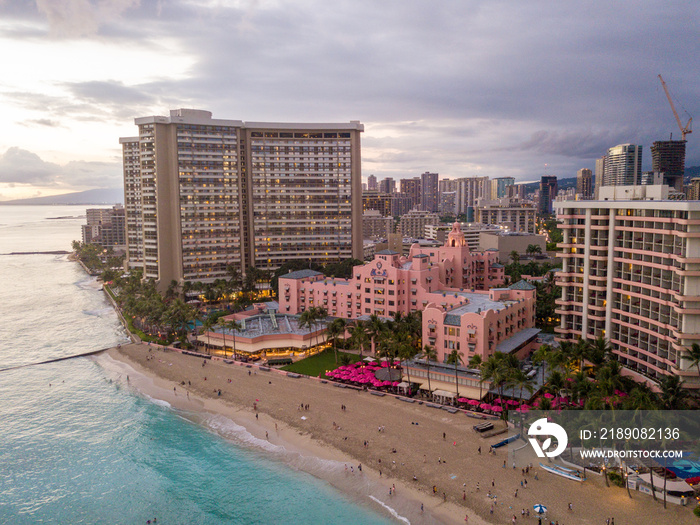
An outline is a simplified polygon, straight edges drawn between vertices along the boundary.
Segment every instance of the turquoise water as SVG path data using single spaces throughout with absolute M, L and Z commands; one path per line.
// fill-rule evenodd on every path
M 161 402 L 151 401 L 129 387 L 119 370 L 102 359 L 81 358 L 63 362 L 0 372 L 0 523 L 23 524 L 47 523 L 134 524 L 156 517 L 159 524 L 261 524 L 284 523 L 357 524 L 388 523 L 392 521 L 358 499 L 342 493 L 304 471 L 341 476 L 335 463 L 303 458 L 291 459 L 281 451 L 257 446 L 244 429 L 227 420 L 177 413 Z M 125 334 L 103 295 L 81 269 L 62 255 L 0 255 L 0 368 L 111 346 L 125 340 Z M 0 207 L 0 253 L 69 249 L 71 239 L 79 238 L 81 219 L 47 220 L 51 217 L 77 216 L 85 212 L 83 207 Z

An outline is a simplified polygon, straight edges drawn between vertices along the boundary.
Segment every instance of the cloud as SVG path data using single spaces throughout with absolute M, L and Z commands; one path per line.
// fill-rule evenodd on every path
M 54 120 L 48 119 L 28 119 L 20 124 L 31 126 L 50 127 L 63 127 L 60 123 Z
M 138 3 L 134 0 L 38 0 L 34 12 L 16 0 L 0 4 L 3 19 L 27 23 L 7 24 L 2 34 L 25 31 L 35 41 L 37 21 L 50 24 L 52 35 L 74 36 L 112 46 L 135 46 L 149 51 L 148 65 L 175 54 L 179 59 L 167 64 L 168 72 L 133 80 L 123 75 L 132 61 L 116 59 L 113 70 L 85 81 L 85 75 L 67 75 L 51 85 L 63 94 L 33 86 L 4 95 L 10 103 L 37 112 L 26 124 L 40 126 L 45 114 L 70 129 L 70 120 L 100 121 L 106 126 L 122 128 L 137 116 L 166 115 L 170 108 L 195 107 L 212 111 L 215 118 L 257 121 L 345 122 L 359 118 L 367 128 L 362 138 L 365 175 L 405 177 L 431 170 L 454 178 L 476 174 L 533 179 L 547 171 L 562 177 L 574 176 L 577 168 L 590 167 L 610 146 L 630 142 L 645 145 L 645 165 L 649 165 L 649 144 L 679 133 L 656 75 L 660 72 L 691 114 L 700 115 L 700 89 L 694 65 L 700 52 L 700 22 L 696 0 L 679 0 L 669 3 L 598 2 L 572 3 L 451 0 L 435 3 L 410 0 L 356 0 L 352 2 L 177 0 Z M 687 165 L 700 164 L 700 142 L 691 134 L 687 152 Z M 54 37 L 44 38 L 48 45 L 56 44 Z
M 102 0 L 95 2 L 88 0 L 35 0 L 39 12 L 46 16 L 52 35 L 60 37 L 82 37 L 96 34 L 102 25 L 106 23 L 112 23 L 125 11 L 138 5 L 140 0 Z
M 64 165 L 44 161 L 36 154 L 27 150 L 16 147 L 10 147 L 4 154 L 0 155 L 0 183 L 11 184 L 15 183 L 78 189 L 93 188 L 111 188 L 120 186 L 122 182 L 120 162 L 72 161 Z

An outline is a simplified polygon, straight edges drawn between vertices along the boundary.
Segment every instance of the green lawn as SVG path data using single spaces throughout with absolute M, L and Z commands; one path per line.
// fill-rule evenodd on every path
M 360 360 L 360 355 L 348 354 L 338 351 L 339 363 L 336 364 L 333 349 L 329 349 L 320 353 L 301 360 L 293 364 L 282 367 L 282 370 L 317 377 L 325 377 L 325 371 L 334 369 L 340 366 L 340 356 L 345 355 L 349 356 L 351 364 Z

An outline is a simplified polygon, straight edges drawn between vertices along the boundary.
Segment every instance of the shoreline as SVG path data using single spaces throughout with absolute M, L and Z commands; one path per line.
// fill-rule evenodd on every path
M 282 447 L 288 454 L 279 459 L 328 482 L 364 505 L 371 496 L 393 509 L 412 523 L 463 523 L 466 513 L 471 524 L 510 523 L 512 516 L 517 516 L 519 523 L 537 523 L 532 506 L 539 502 L 549 508 L 548 519 L 565 523 L 599 524 L 613 516 L 618 525 L 637 523 L 640 516 L 654 516 L 655 523 L 673 525 L 692 522 L 691 510 L 673 505 L 666 510 L 649 496 L 633 492 L 631 499 L 624 488 L 606 488 L 603 480 L 592 477 L 584 484 L 568 482 L 543 471 L 534 455 L 514 458 L 501 448 L 496 455 L 487 454 L 488 447 L 504 437 L 483 438 L 471 430 L 475 421 L 461 413 L 453 414 L 423 405 L 400 402 L 395 398 L 340 388 L 307 377 L 293 378 L 275 369 L 263 370 L 254 365 L 232 364 L 185 355 L 175 350 L 141 344 L 132 344 L 108 351 L 107 355 L 137 371 L 147 379 L 144 384 L 132 385 L 151 397 L 164 400 L 177 409 L 205 415 L 194 417 L 201 422 L 216 414 L 242 427 L 267 452 L 267 431 L 270 444 Z M 355 468 L 355 476 L 322 469 L 313 464 L 329 460 L 337 466 L 343 463 Z M 521 467 L 528 462 L 538 466 L 526 476 L 528 487 L 521 487 Z M 488 491 L 498 496 L 493 515 L 490 510 L 494 500 L 487 496 Z M 530 518 L 521 519 L 521 509 L 530 509 Z M 388 488 L 395 483 L 397 495 L 389 496 Z M 290 460 L 289 453 L 299 454 L 300 460 Z M 513 458 L 518 462 L 518 470 L 510 468 Z M 357 473 L 357 464 L 362 464 L 362 478 Z M 309 410 L 300 410 L 301 403 L 309 405 Z M 420 514 L 420 503 L 424 504 L 425 512 Z
M 134 359 L 134 352 L 148 353 L 148 345 L 132 344 L 109 350 L 96 359 L 109 370 L 131 375 L 129 385 L 156 402 L 164 402 L 192 422 L 204 425 L 236 444 L 255 450 L 324 481 L 357 503 L 370 508 L 393 521 L 417 524 L 442 523 L 463 523 L 465 514 L 469 514 L 469 524 L 488 525 L 475 511 L 420 490 L 414 482 L 408 483 L 392 471 L 396 466 L 388 460 L 391 453 L 387 450 L 385 466 L 380 477 L 378 465 L 334 446 L 318 434 L 318 429 L 303 428 L 304 423 L 311 420 L 321 400 L 309 399 L 309 411 L 292 410 L 302 425 L 290 424 L 290 418 L 277 416 L 261 398 L 256 410 L 251 406 L 238 406 L 220 398 L 202 392 L 194 383 L 186 387 L 162 376 L 144 364 L 143 359 Z M 273 372 L 254 371 L 247 377 L 247 367 L 211 362 L 202 367 L 199 359 L 151 346 L 150 354 L 155 357 L 149 364 L 167 359 L 169 363 L 178 357 L 207 370 L 207 383 L 221 380 L 213 370 L 218 364 L 219 372 L 238 373 L 264 385 L 269 381 L 276 383 L 283 379 L 292 382 L 306 381 L 302 379 L 292 379 Z M 348 397 L 364 397 L 368 395 L 352 391 L 340 391 Z M 396 486 L 396 494 L 389 496 L 388 487 Z M 234 432 L 227 432 L 228 421 L 234 425 Z M 320 383 L 315 385 L 341 390 Z M 336 433 L 345 431 L 342 426 Z M 420 512 L 421 502 L 425 510 Z M 361 463 L 362 471 L 357 470 Z

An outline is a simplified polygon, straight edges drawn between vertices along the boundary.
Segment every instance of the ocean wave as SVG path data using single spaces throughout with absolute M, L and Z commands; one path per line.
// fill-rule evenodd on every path
M 410 525 L 410 521 L 405 517 L 399 515 L 397 511 L 380 500 L 372 495 L 368 497 L 380 505 L 390 513 L 397 520 Z
M 146 394 L 143 394 L 150 402 L 158 406 L 164 407 L 167 408 L 172 408 L 172 405 L 166 401 L 151 397 Z
M 83 279 L 74 283 L 78 287 L 82 289 L 92 289 L 97 290 L 101 289 L 102 285 L 103 284 L 99 283 L 95 277 L 88 277 L 90 278 Z
M 268 440 L 256 437 L 249 432 L 246 428 L 223 416 L 217 415 L 213 415 L 203 420 L 203 423 L 211 429 L 224 437 L 245 445 L 251 445 L 262 449 L 269 452 L 275 452 L 282 453 L 286 451 L 284 447 L 270 443 Z
M 114 309 L 111 307 L 105 307 L 105 308 L 90 310 L 83 310 L 82 313 L 86 315 L 101 317 L 105 316 L 106 315 L 114 314 Z

